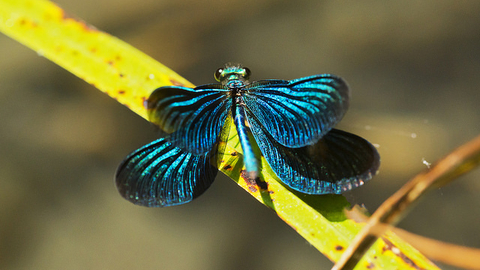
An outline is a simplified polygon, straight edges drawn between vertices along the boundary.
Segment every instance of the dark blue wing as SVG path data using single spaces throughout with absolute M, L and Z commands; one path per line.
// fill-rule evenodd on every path
M 248 86 L 243 96 L 247 109 L 247 119 L 255 116 L 273 138 L 282 145 L 289 147 L 301 147 L 315 143 L 335 126 L 341 119 L 348 108 L 349 100 L 349 90 L 347 84 L 340 78 L 333 75 L 323 74 L 289 81 L 279 80 L 266 80 L 254 82 Z
M 150 207 L 162 207 L 183 204 L 189 202 L 204 192 L 213 182 L 218 170 L 214 165 L 217 156 L 209 152 L 199 155 L 194 155 L 174 146 L 164 138 L 162 138 L 144 146 L 130 154 L 121 164 L 117 170 L 116 175 L 116 186 L 122 196 L 129 201 L 135 204 Z
M 168 86 L 159 88 L 154 91 L 149 98 L 147 104 L 149 119 L 152 123 L 156 124 L 161 130 L 168 134 L 168 141 L 175 146 L 194 154 L 203 154 L 210 151 L 217 140 L 231 107 L 229 100 L 228 91 L 223 89 L 221 85 L 215 84 L 200 86 L 194 89 L 183 87 Z
M 339 130 L 333 129 L 314 144 L 299 148 L 289 148 L 282 145 L 271 137 L 257 119 L 251 119 L 250 123 L 252 132 L 263 155 L 272 169 L 285 184 L 293 189 L 304 193 L 317 195 L 324 194 L 338 194 L 362 185 L 376 174 L 380 163 L 380 159 L 377 151 L 368 141 L 356 135 Z

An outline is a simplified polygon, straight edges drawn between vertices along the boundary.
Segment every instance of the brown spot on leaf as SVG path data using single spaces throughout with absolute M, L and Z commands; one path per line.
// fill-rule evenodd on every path
M 231 156 L 237 156 L 238 153 L 237 152 L 233 152 L 232 151 Z
M 119 89 L 118 94 L 122 95 L 125 94 L 125 90 L 120 90 Z
M 382 238 L 382 239 L 385 243 L 385 247 L 383 247 L 383 252 L 388 251 L 388 250 L 392 252 L 395 255 L 400 258 L 408 265 L 414 269 L 423 270 L 424 268 L 419 267 L 416 263 L 405 254 L 397 247 L 390 241 L 387 238 L 383 237 Z
M 86 23 L 80 19 L 74 17 L 67 14 L 63 9 L 62 11 L 62 20 L 67 21 L 73 21 L 79 24 L 84 30 L 89 31 L 99 32 L 100 31 L 93 26 Z
M 335 250 L 340 251 L 341 251 L 345 248 L 343 246 L 339 245 L 338 244 L 335 248 Z
M 183 86 L 185 85 L 173 79 L 170 79 L 170 83 L 171 81 L 172 85 L 177 86 Z
M 68 13 L 63 10 L 62 11 L 62 19 L 65 20 L 71 19 L 74 20 L 72 16 L 71 18 L 71 16 L 67 14 Z
M 256 181 L 249 178 L 248 174 L 246 170 L 242 170 L 240 176 L 244 179 L 246 184 L 247 184 L 248 189 L 252 192 L 256 192 L 258 191 Z
M 233 167 L 231 165 L 227 165 L 222 168 L 225 170 L 231 170 Z
M 256 178 L 256 183 L 258 187 L 262 188 L 261 189 L 266 191 L 267 189 L 268 191 L 268 183 L 258 178 L 257 180 Z

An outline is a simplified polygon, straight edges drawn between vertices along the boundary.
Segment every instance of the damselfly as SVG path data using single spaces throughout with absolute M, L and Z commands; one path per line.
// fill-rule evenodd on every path
M 332 128 L 342 119 L 349 106 L 349 88 L 341 78 L 328 74 L 317 75 L 291 80 L 273 80 L 249 81 L 250 70 L 237 64 L 229 63 L 215 72 L 215 78 L 219 83 L 202 85 L 192 89 L 178 86 L 160 87 L 153 92 L 147 102 L 149 118 L 163 133 L 162 138 L 144 146 L 130 154 L 120 165 L 116 174 L 116 185 L 121 195 L 132 203 L 152 207 L 172 206 L 189 202 L 204 192 L 212 183 L 218 171 L 218 161 L 233 122 L 239 137 L 247 177 L 255 181 L 259 175 L 259 157 L 255 153 L 249 134 L 251 132 L 263 156 L 281 181 L 290 188 L 308 194 L 338 194 L 362 185 L 376 173 L 379 166 L 379 156 L 375 148 L 366 140 L 358 136 Z

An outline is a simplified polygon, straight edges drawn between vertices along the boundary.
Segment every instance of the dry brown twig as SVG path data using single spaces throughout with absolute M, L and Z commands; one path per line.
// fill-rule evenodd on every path
M 340 270 L 353 269 L 363 256 L 378 238 L 382 236 L 386 231 L 399 222 L 420 198 L 430 190 L 436 188 L 443 186 L 455 179 L 459 176 L 471 170 L 480 164 L 480 135 L 471 141 L 461 146 L 440 160 L 429 169 L 419 174 L 406 184 L 383 203 L 371 216 L 365 226 L 355 238 L 346 250 L 339 261 L 334 265 L 333 270 Z M 469 256 L 461 259 L 456 258 L 445 263 L 453 263 L 457 260 L 457 266 L 472 269 L 480 269 L 479 256 L 476 250 L 463 247 L 455 247 L 460 249 L 455 249 L 456 252 L 463 252 L 462 256 Z M 448 258 L 441 254 L 436 254 L 443 258 Z M 447 244 L 451 249 L 453 245 Z M 439 250 L 438 246 L 433 250 Z

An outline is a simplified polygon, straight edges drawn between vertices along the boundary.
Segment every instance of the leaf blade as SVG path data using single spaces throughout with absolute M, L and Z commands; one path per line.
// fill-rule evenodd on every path
M 1 0 L 0 30 L 14 39 L 35 50 L 38 54 L 51 60 L 102 91 L 144 118 L 147 119 L 144 102 L 153 90 L 161 86 L 176 85 L 180 86 L 193 87 L 191 83 L 160 63 L 128 44 L 77 19 L 70 17 L 60 8 L 49 1 L 37 0 Z

